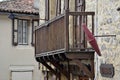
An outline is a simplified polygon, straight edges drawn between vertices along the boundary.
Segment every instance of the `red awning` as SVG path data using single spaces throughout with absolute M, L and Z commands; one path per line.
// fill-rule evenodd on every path
M 82 25 L 82 26 L 86 36 L 88 41 L 89 41 L 90 44 L 97 53 L 100 57 L 101 56 L 101 52 L 100 51 L 97 43 L 95 38 L 91 32 L 90 32 L 85 23 Z

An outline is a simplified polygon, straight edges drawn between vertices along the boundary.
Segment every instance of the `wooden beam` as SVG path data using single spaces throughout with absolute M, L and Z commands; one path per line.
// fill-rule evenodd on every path
M 95 12 L 69 12 L 70 15 L 75 15 L 73 16 L 81 15 L 85 15 L 83 16 L 88 15 L 95 15 Z
M 90 59 L 94 58 L 94 54 L 92 53 L 70 53 L 66 54 L 66 57 L 69 59 Z
M 50 66 L 45 62 L 41 62 L 43 65 L 51 71 L 53 72 L 51 73 L 54 73 L 57 77 L 57 72 Z
M 91 60 L 91 72 L 93 76 L 92 75 L 91 80 L 94 80 L 95 73 L 94 66 L 94 60 Z
M 67 52 L 69 49 L 69 16 L 68 12 L 70 11 L 66 10 L 65 13 L 65 20 L 64 18 L 65 22 L 65 25 L 64 23 L 65 27 L 65 48 Z M 65 1 L 66 1 L 67 0 L 65 0 Z
M 73 62 L 75 62 L 78 67 L 82 70 L 84 71 L 82 72 L 85 72 L 87 76 L 91 77 L 90 78 L 94 75 L 90 72 L 92 71 L 89 71 L 87 67 L 83 64 L 82 64 L 80 60 L 73 60 Z
M 55 62 L 51 61 L 50 62 L 51 64 L 55 66 L 58 70 L 68 78 L 69 77 L 69 73 L 65 70 L 67 69 L 63 69 L 59 63 L 54 61 Z

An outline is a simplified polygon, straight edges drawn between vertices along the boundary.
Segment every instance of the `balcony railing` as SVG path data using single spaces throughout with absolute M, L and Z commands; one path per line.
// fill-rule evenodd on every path
M 43 55 L 45 55 L 46 52 L 48 56 L 49 53 L 58 53 L 62 51 L 62 52 L 65 51 L 69 52 L 70 51 L 78 51 L 86 49 L 88 49 L 89 46 L 88 45 L 87 40 L 85 36 L 85 34 L 82 28 L 82 24 L 84 23 L 88 26 L 90 31 L 94 34 L 94 14 L 96 13 L 92 12 L 70 12 L 66 11 L 66 13 L 64 15 L 58 16 L 53 19 L 48 21 L 41 25 L 36 28 L 35 33 L 36 38 L 35 39 L 35 48 L 36 54 Z

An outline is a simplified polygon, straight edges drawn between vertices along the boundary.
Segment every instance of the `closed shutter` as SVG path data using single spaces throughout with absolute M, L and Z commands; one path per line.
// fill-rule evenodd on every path
M 33 20 L 32 23 L 32 38 L 31 43 L 33 47 L 35 44 L 35 31 L 34 31 L 36 26 L 40 25 L 39 24 L 39 21 L 37 20 Z
M 17 23 L 17 19 L 12 19 L 12 44 L 15 46 L 19 45 L 18 44 L 18 30 Z

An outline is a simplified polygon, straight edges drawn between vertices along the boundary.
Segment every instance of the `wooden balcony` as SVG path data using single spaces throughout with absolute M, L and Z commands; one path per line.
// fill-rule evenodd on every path
M 48 62 L 49 62 L 53 65 L 62 73 L 70 80 L 70 78 L 69 71 L 71 71 L 72 73 L 73 70 L 65 71 L 69 69 L 69 67 L 67 67 L 67 69 L 61 66 L 61 65 L 65 65 L 66 67 L 66 62 L 70 62 L 69 65 L 69 66 L 75 64 L 80 68 L 80 70 L 84 71 L 86 75 L 92 79 L 93 80 L 94 78 L 94 51 L 89 45 L 85 36 L 85 34 L 82 28 L 82 24 L 85 23 L 88 27 L 89 25 L 89 29 L 94 35 L 94 12 L 70 12 L 66 11 L 65 14 L 59 16 L 54 18 L 54 19 L 47 21 L 43 24 L 37 27 L 36 26 L 35 35 L 35 54 L 36 60 L 44 65 L 55 74 L 58 76 L 55 70 L 50 67 L 47 63 Z M 82 60 L 86 60 L 90 61 L 89 66 L 90 64 L 90 70 L 88 69 L 84 63 L 82 63 Z
M 90 21 L 92 22 L 88 24 L 91 25 L 91 30 L 93 34 L 94 32 L 94 12 L 66 12 L 66 14 L 56 17 L 53 19 L 48 21 L 41 25 L 36 28 L 35 33 L 36 38 L 35 41 L 36 43 L 35 48 L 35 52 L 36 56 L 41 56 L 52 55 L 60 53 L 69 52 L 90 51 L 93 49 L 90 49 L 88 45 L 87 40 L 81 26 L 82 26 L 82 23 L 86 23 L 87 26 L 89 20 Z

